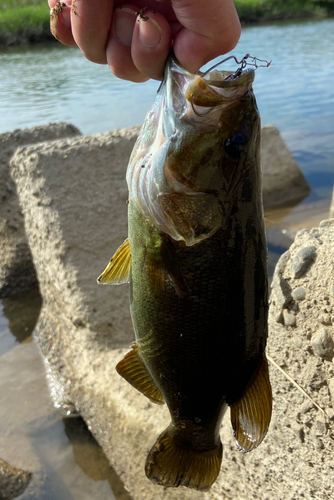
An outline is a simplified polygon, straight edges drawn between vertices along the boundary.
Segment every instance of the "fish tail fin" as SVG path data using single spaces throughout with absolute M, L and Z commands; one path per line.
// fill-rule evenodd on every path
M 231 421 L 237 445 L 243 452 L 249 452 L 258 446 L 266 436 L 271 418 L 272 408 L 272 392 L 269 378 L 268 363 L 265 356 L 262 362 L 254 374 L 250 382 L 247 386 L 241 398 L 231 405 Z
M 213 450 L 202 452 L 184 445 L 175 439 L 169 427 L 158 438 L 155 444 L 150 451 L 146 461 L 145 470 L 147 476 L 153 483 L 167 487 L 173 487 L 184 486 L 202 491 L 208 491 L 216 479 L 219 473 L 222 459 L 222 444 Z

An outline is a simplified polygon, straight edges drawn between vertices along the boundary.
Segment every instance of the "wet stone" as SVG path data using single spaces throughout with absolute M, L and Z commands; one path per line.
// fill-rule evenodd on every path
M 316 246 L 309 246 L 311 247 L 306 247 L 302 249 L 298 252 L 296 256 L 293 260 L 291 264 L 292 270 L 294 274 L 294 278 L 299 278 L 305 273 L 316 258 Z
M 292 291 L 291 295 L 294 300 L 300 301 L 304 300 L 306 296 L 306 292 L 304 287 L 299 287 Z
M 312 346 L 315 354 L 321 357 L 321 358 L 330 359 L 332 358 L 334 353 L 333 348 L 334 350 L 334 344 L 332 336 L 328 330 L 322 327 L 314 336 L 311 341 Z
M 26 489 L 30 482 L 32 477 L 32 473 L 15 467 L 4 461 L 5 460 L 0 459 L 0 498 L 6 500 L 11 500 L 17 497 L 23 493 Z

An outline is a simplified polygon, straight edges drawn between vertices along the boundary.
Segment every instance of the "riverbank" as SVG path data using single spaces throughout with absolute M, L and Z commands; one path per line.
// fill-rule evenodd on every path
M 55 42 L 55 38 L 51 35 L 49 25 L 49 9 L 46 0 L 9 0 L 0 7 L 0 47 L 4 47 L 16 45 L 31 44 L 48 41 Z M 274 20 L 280 20 L 314 18 L 319 18 L 334 15 L 334 0 L 291 0 L 288 2 L 281 0 L 234 0 L 241 20 L 243 25 L 266 22 Z

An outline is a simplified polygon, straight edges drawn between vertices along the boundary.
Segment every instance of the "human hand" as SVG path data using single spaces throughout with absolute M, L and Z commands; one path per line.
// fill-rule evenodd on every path
M 87 59 L 96 63 L 108 64 L 111 70 L 117 77 L 136 82 L 143 82 L 150 78 L 161 80 L 163 76 L 165 63 L 172 45 L 175 55 L 182 67 L 191 72 L 197 72 L 201 66 L 211 60 L 232 50 L 238 42 L 241 31 L 240 24 L 233 0 L 134 0 L 135 5 L 122 0 L 66 0 L 66 5 L 55 0 L 48 0 L 51 11 L 51 31 L 58 40 L 66 45 L 78 45 Z M 136 14 L 142 9 L 141 15 Z

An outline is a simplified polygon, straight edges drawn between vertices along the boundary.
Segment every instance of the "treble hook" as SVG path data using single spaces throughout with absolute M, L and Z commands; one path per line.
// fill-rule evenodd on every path
M 236 57 L 232 55 L 217 63 L 211 67 L 200 76 L 204 77 L 211 71 L 222 64 L 229 60 L 234 59 L 236 63 L 236 64 L 241 65 L 241 67 L 237 69 L 235 73 L 234 72 L 233 77 L 238 76 L 244 68 L 248 65 L 253 66 L 257 69 L 259 67 L 268 67 L 271 65 L 271 61 L 269 62 L 265 60 L 262 60 L 256 57 L 251 56 L 250 54 L 246 54 L 241 60 L 242 61 L 238 61 Z M 257 65 L 257 61 L 265 63 L 266 64 L 261 65 Z M 248 62 L 247 59 L 251 59 L 251 62 Z

